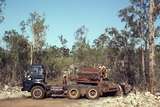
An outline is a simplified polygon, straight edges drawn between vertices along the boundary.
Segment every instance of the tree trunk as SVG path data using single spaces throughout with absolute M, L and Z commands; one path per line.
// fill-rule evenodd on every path
M 155 64 L 154 55 L 155 57 L 154 53 L 155 49 L 154 38 L 155 31 L 154 26 L 153 14 L 154 8 L 154 0 L 150 0 L 149 13 L 149 18 L 148 22 L 149 26 L 149 70 L 148 75 L 149 73 L 148 77 L 149 75 L 148 88 L 151 93 L 154 93 L 154 87 L 155 89 L 154 85 L 156 84 L 154 84 L 155 80 L 155 71 L 154 66 Z
M 33 46 L 31 42 L 30 49 L 31 47 L 30 58 L 31 58 L 30 61 L 31 66 L 33 63 Z
M 145 63 L 146 65 L 145 60 L 146 60 L 144 50 L 142 46 L 141 47 L 141 51 L 140 49 L 141 53 L 141 65 L 140 78 L 142 80 L 140 80 L 142 88 L 145 88 L 146 84 L 146 67 Z

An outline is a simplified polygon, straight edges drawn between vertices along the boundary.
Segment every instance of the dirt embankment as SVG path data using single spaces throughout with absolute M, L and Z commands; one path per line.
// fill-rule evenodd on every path
M 0 107 L 49 107 L 53 106 L 58 107 L 160 107 L 160 96 L 156 96 L 151 94 L 148 92 L 142 92 L 144 93 L 137 92 L 136 94 L 132 93 L 126 96 L 118 96 L 116 97 L 112 96 L 102 97 L 96 100 L 88 100 L 84 98 L 76 100 L 73 100 L 65 98 L 48 98 L 41 100 L 34 100 L 30 98 L 30 93 L 25 92 L 21 92 L 20 88 L 18 87 L 13 87 L 11 88 L 7 86 L 5 86 L 0 92 Z

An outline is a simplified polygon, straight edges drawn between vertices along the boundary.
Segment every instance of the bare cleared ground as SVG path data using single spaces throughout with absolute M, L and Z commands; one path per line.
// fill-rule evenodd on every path
M 130 96 L 122 97 L 103 97 L 99 99 L 95 100 L 88 100 L 84 98 L 76 100 L 73 100 L 65 98 L 48 98 L 40 100 L 36 100 L 29 98 L 31 97 L 23 98 L 16 98 L 6 99 L 0 100 L 0 107 L 160 107 L 160 101 L 152 98 L 149 98 L 141 97 L 137 95 L 128 95 Z M 133 98 L 131 97 L 134 96 Z M 136 97 L 137 96 L 139 97 Z
M 76 107 L 75 105 L 79 106 L 79 107 L 81 106 L 77 103 L 81 101 L 77 100 L 71 100 L 64 98 L 52 99 L 54 98 L 49 98 L 41 100 L 34 100 L 30 98 L 20 98 L 16 99 L 12 99 L 2 100 L 0 102 L 0 107 Z
M 8 88 L 6 85 L 5 89 L 1 90 L 0 93 L 0 107 L 160 107 L 160 96 L 156 96 L 151 94 L 148 92 L 141 92 L 143 93 L 137 92 L 136 94 L 132 93 L 126 96 L 116 96 L 118 97 L 112 96 L 102 97 L 98 99 L 94 100 L 89 100 L 84 98 L 76 100 L 73 100 L 65 98 L 48 98 L 40 100 L 35 100 L 31 98 L 29 93 L 27 93 L 21 92 L 19 88 L 18 87 L 12 88 Z

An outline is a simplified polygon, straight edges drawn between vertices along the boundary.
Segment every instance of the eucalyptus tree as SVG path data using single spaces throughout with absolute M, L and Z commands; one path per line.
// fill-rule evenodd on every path
M 44 47 L 45 43 L 45 38 L 46 34 L 47 26 L 45 23 L 45 19 L 44 15 L 40 15 L 40 14 L 36 12 L 31 12 L 29 17 L 26 21 L 22 21 L 20 24 L 21 26 L 21 31 L 24 32 L 25 32 L 25 31 L 30 29 L 31 32 L 28 34 L 32 34 L 32 40 L 30 44 L 31 46 L 31 51 L 30 58 L 31 56 L 31 61 L 30 63 L 32 64 L 34 60 L 34 63 L 40 63 L 41 61 L 42 48 Z
M 75 61 L 81 63 L 79 62 L 85 63 L 85 58 L 87 53 L 88 47 L 89 49 L 89 44 L 86 43 L 86 38 L 88 31 L 88 30 L 84 25 L 82 26 L 76 30 L 76 31 L 74 35 L 75 37 L 75 41 L 76 39 L 75 43 L 72 48 L 73 58 L 74 56 Z
M 130 0 L 130 4 L 129 6 L 125 8 L 120 10 L 120 14 L 119 15 L 123 23 L 124 21 L 125 23 L 125 28 L 129 29 L 133 37 L 138 38 L 141 40 L 140 44 L 136 46 L 141 46 L 141 50 L 142 58 L 141 56 L 142 69 L 142 73 L 146 72 L 144 73 L 146 74 L 141 76 L 145 76 L 145 79 L 148 84 L 148 89 L 152 92 L 153 92 L 153 88 L 154 74 L 155 70 L 154 69 L 154 48 L 154 42 L 156 38 L 157 37 L 158 37 L 159 30 L 159 26 L 155 25 L 155 22 L 158 20 L 160 7 L 160 1 L 158 0 Z M 145 55 L 143 50 L 143 49 L 145 49 Z M 148 61 L 146 60 L 149 59 Z
M 65 39 L 63 35 L 62 35 L 58 36 L 58 37 L 61 44 L 60 53 L 62 57 L 65 56 L 69 56 L 69 50 L 66 45 L 68 41 L 67 41 L 66 37 Z
M 23 35 L 19 33 L 15 30 L 7 30 L 9 31 L 5 31 L 3 38 L 3 39 L 6 44 L 6 54 L 7 54 L 9 59 L 8 60 L 10 61 L 4 61 L 7 63 L 4 65 L 9 66 L 10 66 L 11 70 L 7 72 L 11 72 L 12 78 L 11 76 L 12 80 L 13 81 L 17 80 L 22 79 L 22 75 L 23 75 L 24 68 L 28 62 L 29 56 L 29 44 L 27 39 L 28 38 Z M 6 75 L 10 75 L 10 73 L 9 73 Z

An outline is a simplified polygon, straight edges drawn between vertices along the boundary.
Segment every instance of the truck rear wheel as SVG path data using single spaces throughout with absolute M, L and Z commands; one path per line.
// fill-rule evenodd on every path
M 41 86 L 34 86 L 31 90 L 31 94 L 32 98 L 37 99 L 41 99 L 45 97 L 45 91 L 43 87 Z
M 79 89 L 75 87 L 72 87 L 68 89 L 68 91 L 67 96 L 71 99 L 76 99 L 80 98 L 80 90 Z
M 98 88 L 92 87 L 93 88 L 89 88 L 87 91 L 86 95 L 88 99 L 95 99 L 99 98 L 100 94 Z

